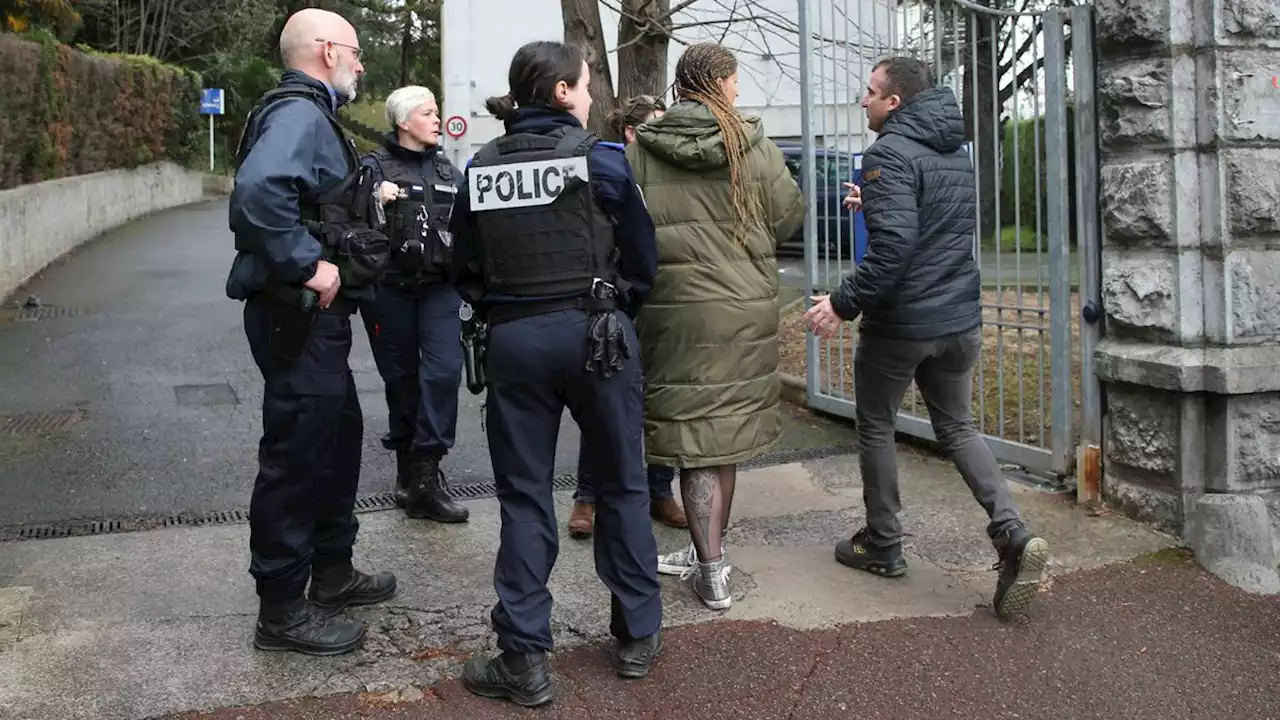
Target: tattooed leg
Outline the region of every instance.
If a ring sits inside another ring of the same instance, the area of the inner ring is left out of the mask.
[[[736,484],[736,465],[730,465],[719,468],[718,477],[720,493],[723,506],[721,516],[720,529],[722,538],[727,531]]]
[[[722,533],[723,499],[720,488],[718,468],[684,468],[681,472],[681,486],[682,498],[689,520],[690,533],[700,562],[710,562],[720,560],[722,556],[721,537]]]

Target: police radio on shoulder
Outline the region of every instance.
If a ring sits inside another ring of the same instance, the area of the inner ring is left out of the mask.
[[[589,181],[588,161],[585,155],[540,161],[534,161],[479,167],[472,166],[467,169],[471,209],[477,212],[547,205],[559,198],[574,179],[584,183]]]

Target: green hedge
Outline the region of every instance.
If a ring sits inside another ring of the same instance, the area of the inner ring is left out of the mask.
[[[1035,228],[1038,198],[1041,233],[1047,234],[1047,206],[1048,196],[1045,129],[1045,116],[1006,123],[1003,132],[1002,180],[1000,219],[1001,226],[1013,226],[1019,223],[1025,228]],[[1074,141],[1073,108],[1067,107],[1067,189],[1069,221],[1074,228],[1075,189],[1074,164],[1070,159],[1074,154]],[[1039,181],[1036,180],[1037,134],[1039,147]],[[1015,153],[1015,124],[1016,130],[1017,148]],[[1018,175],[1015,184],[1015,167]]]
[[[111,55],[72,49],[40,30],[24,35],[0,34],[0,72],[8,80],[0,100],[0,189],[69,176],[141,165],[163,159],[189,166],[201,156],[201,118],[198,112],[201,82],[198,74],[142,56]]]

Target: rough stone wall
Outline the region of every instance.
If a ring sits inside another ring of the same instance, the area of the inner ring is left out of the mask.
[[[1256,492],[1265,496],[1280,519],[1280,250],[1280,87],[1280,3],[1275,0],[1095,0],[1096,16],[1103,267],[1102,290],[1107,336],[1097,352],[1098,371],[1106,384],[1105,494],[1131,512],[1181,535],[1196,499],[1206,492]]]

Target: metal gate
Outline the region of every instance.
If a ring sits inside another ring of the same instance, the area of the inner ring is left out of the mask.
[[[861,152],[874,141],[859,103],[876,61],[891,55],[911,55],[930,63],[939,84],[951,86],[965,112],[970,154],[977,174],[979,223],[973,249],[983,277],[983,354],[975,371],[973,412],[976,424],[1003,463],[1062,477],[1074,472],[1076,444],[1096,446],[1100,439],[1099,389],[1091,366],[1099,326],[1080,322],[1082,294],[1090,311],[1097,307],[1099,266],[1092,7],[1086,6],[1034,8],[1034,0],[986,0],[993,8],[961,0],[799,0],[799,14],[804,156],[802,182],[808,203],[804,232],[807,281],[811,294],[832,291],[860,258],[866,230],[860,215],[842,209],[843,183],[861,176]],[[853,363],[857,324],[846,323],[838,336],[825,341],[809,335],[806,357],[809,403],[818,409],[854,418]],[[898,431],[934,440],[924,403],[913,384],[898,416]]]

